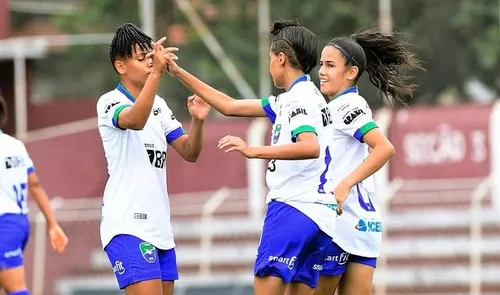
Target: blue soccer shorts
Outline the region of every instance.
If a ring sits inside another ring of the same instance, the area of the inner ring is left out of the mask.
[[[321,231],[314,221],[304,214],[295,208],[285,203],[276,201],[271,201],[268,206],[254,269],[254,276],[261,277],[273,276],[281,278],[287,284],[293,282],[297,282],[305,284],[313,288],[317,285],[327,249],[331,243],[331,237]]]
[[[175,248],[167,250],[158,249],[148,242],[142,240],[134,236],[128,235],[116,235],[104,249],[108,257],[118,282],[120,289],[124,289],[129,285],[143,281],[158,279],[165,281],[173,281],[179,278],[178,273]]]

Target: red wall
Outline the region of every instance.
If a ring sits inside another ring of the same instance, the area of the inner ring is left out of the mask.
[[[42,141],[28,143],[27,148],[35,163],[36,168],[44,186],[51,196],[59,196],[68,198],[101,197],[107,176],[106,163],[102,146],[97,129],[93,130]],[[199,159],[196,163],[190,163],[183,160],[173,149],[169,148],[167,160],[168,186],[170,193],[193,192],[200,191],[215,190],[223,186],[228,186],[232,188],[246,188],[246,165],[245,158],[238,154],[224,154],[217,146],[219,139],[228,134],[245,138],[247,129],[251,120],[247,119],[222,119],[207,122],[204,131],[204,147]],[[185,125],[186,130],[189,130],[189,126]]]
[[[390,163],[390,169],[391,177],[399,177],[406,179],[455,178],[486,177],[490,172],[489,124],[491,105],[461,105],[463,106],[451,107],[416,108],[408,110],[400,110],[394,116],[390,129],[389,136],[396,149],[396,154]]]
[[[9,36],[10,32],[10,11],[8,5],[9,0],[0,0],[0,39],[6,38]]]

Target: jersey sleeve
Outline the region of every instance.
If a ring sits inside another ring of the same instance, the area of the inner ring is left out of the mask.
[[[162,106],[160,117],[163,130],[166,137],[167,143],[170,144],[186,133],[182,126],[182,124],[178,121],[173,113],[162,98],[158,98],[163,101]]]
[[[120,112],[129,107],[131,107],[131,102],[123,98],[117,97],[113,97],[110,96],[106,97],[101,97],[97,104],[98,126],[106,126],[123,130],[123,129],[119,127],[118,123],[118,119]]]
[[[33,162],[29,155],[25,146],[22,142],[20,142],[24,160],[24,166],[26,169],[28,175],[36,171],[35,170],[34,164]]]
[[[292,142],[296,142],[297,136],[301,133],[307,132],[311,132],[317,134],[315,127],[315,120],[311,111],[305,103],[296,99],[289,101],[285,107],[286,112],[289,121],[291,133],[291,138]]]
[[[277,97],[273,96],[268,96],[270,97],[265,97],[261,99],[261,104],[267,116],[271,122],[273,125],[276,119],[276,107]]]
[[[372,116],[372,112],[368,104],[365,100],[360,97],[356,98],[358,99],[353,99],[340,108],[341,116],[341,122],[339,122],[339,129],[344,133],[355,138],[360,142],[363,142],[362,138],[369,131],[378,127],[374,121]]]

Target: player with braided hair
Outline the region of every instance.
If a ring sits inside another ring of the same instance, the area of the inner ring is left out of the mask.
[[[110,57],[114,69],[120,76],[121,81],[117,88],[101,96],[97,102],[98,127],[107,160],[109,177],[104,191],[101,224],[101,238],[103,247],[108,257],[121,289],[128,295],[172,295],[174,283],[178,278],[174,240],[170,220],[170,211],[166,180],[166,155],[168,143],[187,161],[195,162],[200,154],[202,143],[202,125],[211,108],[201,100],[192,98],[188,102],[188,108],[192,116],[191,130],[187,135],[162,97],[156,95],[159,82],[167,67],[166,57],[177,58],[173,53],[178,48],[163,48],[164,37],[154,43],[152,39],[134,25],[126,24],[118,28],[110,47]]]

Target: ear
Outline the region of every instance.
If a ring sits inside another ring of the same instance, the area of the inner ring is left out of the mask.
[[[114,66],[117,72],[122,75],[126,73],[126,66],[124,62],[120,60],[116,60],[114,63]]]
[[[352,66],[346,70],[346,76],[347,80],[352,81],[354,81],[356,78],[359,72],[359,68],[356,66]]]
[[[278,57],[278,63],[279,65],[284,67],[285,66],[287,57],[286,56],[283,52],[279,52]]]

